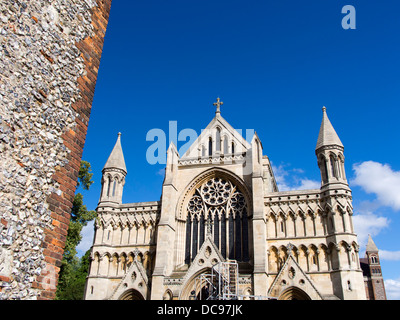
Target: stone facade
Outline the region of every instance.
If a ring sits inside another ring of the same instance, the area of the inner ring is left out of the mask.
[[[367,299],[358,254],[359,247],[352,223],[352,197],[344,169],[344,148],[327,116],[325,109],[315,152],[321,172],[321,189],[279,192],[269,158],[263,154],[263,147],[256,132],[249,144],[221,115],[220,108],[221,103],[218,99],[216,115],[184,155],[180,155],[172,142],[168,150],[164,181],[160,201],[141,203],[122,203],[122,193],[127,172],[123,158],[120,136],[103,170],[102,190],[97,210],[98,216],[95,226],[95,237],[91,252],[91,264],[85,292],[85,299],[189,299],[200,295],[204,288],[195,285],[197,280],[220,262],[236,261],[239,267],[238,294],[243,297],[254,296],[277,299]]]
[[[0,3],[1,20],[0,25],[0,159],[0,299],[50,299],[54,297],[78,174],[90,113],[108,18],[112,0],[74,0],[66,2],[61,0],[32,1],[5,0]]]

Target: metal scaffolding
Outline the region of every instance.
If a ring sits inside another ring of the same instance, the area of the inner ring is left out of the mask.
[[[250,295],[240,295],[238,290],[239,278],[239,270],[237,260],[228,260],[225,262],[221,262],[212,267],[211,273],[205,273],[200,275],[196,278],[192,294],[192,299],[205,300],[242,300],[246,299],[253,300],[263,300],[270,299],[270,297]]]

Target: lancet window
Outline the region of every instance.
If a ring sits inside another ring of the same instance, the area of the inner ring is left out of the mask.
[[[187,207],[186,233],[185,256],[185,263],[189,264],[195,257],[208,234],[216,245],[224,258],[234,259],[240,261],[249,261],[248,238],[248,207],[244,196],[238,188],[228,180],[223,178],[215,177],[206,182],[197,189],[189,201]]]

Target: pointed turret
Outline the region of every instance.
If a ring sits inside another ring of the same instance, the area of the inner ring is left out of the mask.
[[[327,115],[326,111],[326,107],[322,107],[323,113],[323,117],[317,142],[316,149],[317,150],[325,146],[337,146],[343,148],[343,145],[332,125]]]
[[[125,183],[125,179],[127,172],[122,149],[121,142],[121,133],[118,133],[118,137],[113,149],[102,171],[103,175],[102,180],[102,190],[100,199],[99,204],[111,203],[116,204],[122,204],[122,197],[123,187]]]
[[[123,154],[121,143],[121,133],[118,133],[118,137],[113,149],[103,169],[109,169],[113,168],[114,169],[118,169],[123,170],[126,174],[127,172]]]
[[[318,160],[318,165],[320,169],[321,173],[322,187],[335,187],[344,186],[348,187],[345,171],[344,162],[344,147],[332,125],[327,115],[326,107],[322,107],[323,116],[315,152]]]

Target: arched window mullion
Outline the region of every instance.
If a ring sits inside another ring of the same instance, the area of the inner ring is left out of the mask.
[[[248,242],[248,223],[246,209],[246,202],[242,193],[228,180],[223,178],[216,177],[209,180],[199,187],[188,203],[188,216],[186,222],[185,263],[190,263],[194,259],[205,240],[206,236],[206,227],[209,223],[211,227],[211,239],[212,239],[224,258],[236,259],[239,261],[249,261]]]

